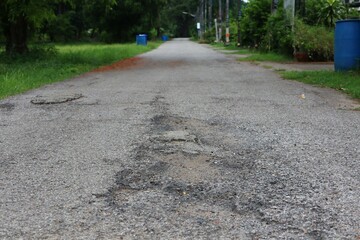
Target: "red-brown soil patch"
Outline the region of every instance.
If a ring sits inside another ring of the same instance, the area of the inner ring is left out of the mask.
[[[119,61],[114,63],[110,65],[100,67],[90,72],[103,72],[117,70],[129,69],[138,65],[141,58],[137,57],[132,57],[134,58],[130,58]]]

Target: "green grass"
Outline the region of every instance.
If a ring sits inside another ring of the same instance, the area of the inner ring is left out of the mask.
[[[221,50],[227,50],[236,51],[235,54],[250,54],[254,53],[253,51],[247,48],[244,48],[238,47],[233,44],[226,46],[222,43],[211,43],[210,45],[216,49]]]
[[[290,62],[294,61],[293,58],[288,56],[272,52],[269,52],[265,53],[247,48],[240,48],[236,46],[233,44],[225,47],[223,43],[212,43],[211,46],[212,46],[216,49],[221,50],[235,50],[237,51],[230,54],[248,55],[250,55],[249,56],[242,58],[239,59],[239,61],[244,61],[257,62],[255,61],[261,62],[265,61],[274,62]]]
[[[293,60],[292,58],[288,56],[270,52],[266,53],[257,52],[253,52],[249,54],[251,55],[249,56],[244,58],[240,58],[239,61],[257,61],[261,62],[265,61],[270,62],[292,62]]]
[[[240,48],[238,47],[233,44],[231,44],[227,46],[224,45],[224,43],[214,43],[216,42],[210,44],[210,45],[215,48],[223,50],[237,50]]]
[[[343,91],[347,93],[354,98],[360,99],[360,72],[344,72],[322,71],[305,71],[301,72],[295,71],[288,71],[290,72],[285,71],[280,73],[283,78],[303,82],[309,84],[325,87],[327,87]]]
[[[129,58],[153,49],[159,46],[161,42],[149,42],[147,46],[138,46],[135,44],[113,44],[109,45],[101,44],[85,44],[57,45],[58,54],[45,54],[37,56],[34,54],[24,57],[8,58],[3,53],[0,57],[0,99],[13,95],[21,93],[31,89],[37,88],[47,84],[64,80],[92,70],[100,66],[108,65],[122,59]]]

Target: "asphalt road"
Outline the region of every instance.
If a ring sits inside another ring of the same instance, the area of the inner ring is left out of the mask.
[[[156,50],[132,60],[132,65],[127,64],[112,71],[92,73],[0,101],[0,239],[360,239],[360,112],[348,110],[352,102],[336,91],[318,88],[280,79],[275,72],[255,65],[240,63],[223,54],[184,39],[178,39],[164,44]]]

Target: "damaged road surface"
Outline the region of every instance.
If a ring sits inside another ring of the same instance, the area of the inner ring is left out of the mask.
[[[106,72],[97,71],[68,81],[51,85],[0,101],[0,239],[360,239],[360,112],[350,110],[353,102],[336,91],[321,89],[299,83],[282,80],[273,71],[249,64],[236,62],[233,58],[184,39],[176,39],[147,54],[142,55],[129,67],[114,68]]]

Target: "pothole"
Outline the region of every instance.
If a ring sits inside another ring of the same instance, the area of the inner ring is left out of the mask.
[[[147,141],[139,143],[134,152],[132,166],[128,166],[116,175],[116,186],[109,191],[109,201],[121,211],[137,211],[137,204],[152,201],[155,193],[157,199],[165,198],[164,202],[174,201],[176,206],[186,203],[202,204],[206,202],[226,208],[230,211],[233,207],[236,194],[233,187],[220,184],[210,184],[223,177],[221,169],[214,164],[223,157],[218,156],[223,150],[214,145],[211,136],[204,136],[204,133],[210,134],[216,126],[202,120],[191,118],[187,118],[169,114],[167,104],[161,96],[157,96],[151,105],[159,115],[154,116],[151,120],[151,128],[147,134]]]
[[[57,95],[41,96],[37,96],[29,102],[33,103],[32,104],[40,105],[49,104],[59,104],[68,102],[76,100],[81,98],[84,96],[81,94],[61,94]]]
[[[7,111],[12,111],[15,107],[15,105],[11,103],[3,103],[5,104],[0,104],[0,110],[3,109]]]

